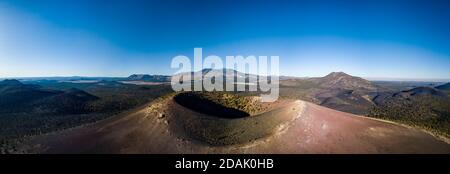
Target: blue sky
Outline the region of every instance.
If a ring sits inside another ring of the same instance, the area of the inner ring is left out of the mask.
[[[323,76],[332,71],[343,71],[356,76],[369,77],[450,79],[450,3],[443,1],[371,0],[331,1],[167,1],[81,0],[38,0],[34,1],[16,0],[2,0],[0,4],[0,77],[59,76],[127,76],[134,73],[171,74],[177,70],[170,68],[170,62],[174,56],[182,54],[192,58],[194,47],[202,47],[204,55],[215,54],[223,57],[230,55],[280,56],[280,73],[284,75],[301,76]]]

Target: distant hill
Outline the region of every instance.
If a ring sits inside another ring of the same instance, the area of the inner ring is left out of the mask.
[[[161,75],[157,75],[139,74],[134,74],[125,79],[129,81],[139,81],[156,82],[169,82],[170,80],[170,76]]]
[[[448,83],[434,87],[437,89],[446,91],[450,91],[450,83]]]
[[[387,93],[378,95],[374,100],[377,105],[370,110],[368,115],[372,117],[380,118],[399,122],[410,125],[422,127],[423,128],[446,137],[450,137],[450,98],[446,93],[431,87],[418,87],[413,89],[396,92],[390,95]]]
[[[98,98],[86,92],[76,89],[72,89],[64,91],[48,89],[45,89],[38,85],[24,84],[16,80],[5,80],[0,82],[0,113],[13,113],[22,112],[39,114],[44,113],[52,114],[69,113],[75,113],[86,112],[87,108],[84,108],[88,102],[98,99]]]
[[[369,109],[374,105],[372,98],[368,93],[364,91],[352,90],[345,90],[325,91],[326,90],[319,92],[316,97],[320,100],[320,105],[346,112],[357,114],[366,114]],[[330,96],[321,98],[325,94]]]
[[[376,95],[373,99],[373,101],[376,105],[380,106],[385,105],[392,105],[392,104],[396,105],[405,101],[418,100],[423,98],[427,98],[427,100],[432,99],[444,99],[449,98],[447,94],[441,91],[431,87],[417,87],[415,88],[414,88],[397,92],[390,92],[380,93]]]
[[[218,76],[222,75],[225,79],[231,79],[235,77],[242,78],[250,76],[256,78],[257,76],[258,75],[248,74],[232,69],[216,69],[206,68],[199,71],[193,72],[188,72],[180,73],[173,76],[181,76],[192,75],[194,80],[201,80],[202,78],[202,76]],[[208,77],[203,77],[206,78]]]
[[[4,112],[8,110],[13,111],[23,109],[24,105],[29,104],[37,100],[62,93],[61,91],[51,90],[47,90],[41,89],[40,85],[29,85],[23,84],[16,80],[5,80],[0,82],[0,112]]]
[[[376,86],[374,85],[369,81],[362,78],[349,75],[343,72],[333,72],[323,77],[317,78],[313,78],[309,79],[309,80],[319,84],[319,86],[323,88],[342,89],[358,89],[375,90]]]
[[[447,94],[436,89],[431,87],[417,87],[409,90],[405,90],[394,94],[394,96],[410,97],[413,96],[432,96],[443,97],[447,97]]]
[[[333,72],[325,76],[306,79],[289,79],[280,81],[280,93],[282,97],[285,97],[301,99],[313,102],[317,104],[342,111],[357,114],[365,115],[369,113],[371,108],[388,103],[402,103],[406,100],[422,100],[422,98],[428,98],[425,100],[434,100],[438,98],[446,98],[447,94],[441,90],[427,86],[423,87],[415,87],[411,89],[405,88],[399,89],[382,87],[362,78],[349,75],[343,72]],[[446,85],[442,85],[441,89]]]
[[[173,78],[182,79],[183,81],[189,77],[190,76],[192,80],[197,82],[203,80],[210,80],[214,82],[215,83],[222,83],[226,86],[226,83],[233,84],[235,83],[235,79],[240,82],[244,81],[252,83],[255,83],[259,77],[260,81],[267,79],[260,76],[259,76],[255,74],[251,74],[245,73],[232,69],[212,69],[209,68],[194,72],[185,72],[176,74],[172,76]],[[213,81],[213,77],[217,77],[214,79]]]
[[[5,79],[7,80],[0,81],[0,86],[5,86],[9,85],[7,86],[12,86],[17,85],[15,86],[20,85],[21,85],[23,84],[19,81],[15,79]]]
[[[31,105],[33,109],[38,109],[38,112],[50,113],[65,114],[80,114],[92,112],[88,105],[91,102],[99,99],[99,98],[84,91],[77,89],[73,88],[60,93],[59,93],[35,102]]]
[[[380,88],[369,81],[362,78],[349,75],[343,72],[333,72],[323,77],[321,77],[302,79],[289,79],[280,81],[280,93],[282,97],[295,98],[301,99],[313,102],[320,105],[346,112],[357,114],[366,114],[370,107],[374,106],[372,99]]]
[[[214,69],[206,68],[208,69],[203,69],[201,74],[204,75],[218,75],[222,74],[223,76],[231,78],[232,77],[236,75],[238,77],[245,77],[246,75],[247,74],[233,69]],[[200,72],[199,70],[198,72]]]

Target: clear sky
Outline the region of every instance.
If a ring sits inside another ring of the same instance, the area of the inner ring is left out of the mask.
[[[144,0],[140,1],[110,0],[1,0],[0,5],[0,77],[51,76],[125,76],[135,73],[162,74],[172,74],[176,69],[170,69],[170,62],[174,56],[183,54],[192,58],[194,47],[202,47],[204,55],[215,54],[221,56],[233,55],[280,56],[281,74],[295,76],[323,76],[332,71],[343,71],[353,75],[365,77],[414,78],[441,78],[450,79],[450,1],[381,0],[323,1],[232,1],[190,1]]]

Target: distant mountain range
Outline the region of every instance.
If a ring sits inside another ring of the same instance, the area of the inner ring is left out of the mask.
[[[45,89],[38,85],[28,84],[24,84],[16,80],[5,80],[0,82],[0,113],[26,112],[30,113],[43,114],[43,113],[47,114],[76,113],[81,113],[88,112],[85,107],[87,103],[98,99],[99,98],[81,90],[75,89],[75,88],[64,91],[48,89]]]
[[[193,72],[189,72],[179,73],[172,76],[179,78],[183,77],[184,78],[190,75],[191,75],[192,80],[196,81],[204,79],[208,79],[213,77],[218,77],[222,76],[224,80],[227,80],[232,81],[236,76],[236,78],[240,78],[249,79],[249,78],[256,79],[258,78],[258,75],[251,74],[247,74],[242,72],[231,69],[202,69],[204,70]],[[220,80],[222,79],[218,79],[216,80]]]
[[[169,82],[171,78],[171,76],[160,75],[156,75],[140,74],[134,74],[132,75],[131,75],[127,78],[124,80],[133,81],[140,81],[157,82]]]

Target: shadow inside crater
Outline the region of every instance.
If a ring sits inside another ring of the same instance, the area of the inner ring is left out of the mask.
[[[230,119],[241,118],[250,116],[250,114],[240,110],[227,107],[216,103],[202,97],[198,94],[192,93],[186,92],[188,93],[181,93],[174,97],[174,101],[179,104],[185,107],[198,112],[211,116],[222,118]]]

